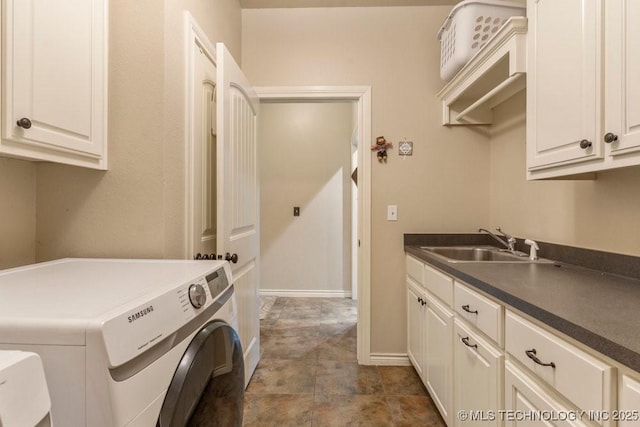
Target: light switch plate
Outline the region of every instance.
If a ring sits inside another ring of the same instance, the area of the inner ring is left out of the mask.
[[[390,221],[397,221],[397,205],[388,205],[387,208],[387,220]]]

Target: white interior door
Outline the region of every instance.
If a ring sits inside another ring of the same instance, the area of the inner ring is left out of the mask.
[[[224,45],[220,43],[216,44],[217,59],[217,176],[218,202],[217,227],[218,231],[217,252],[231,259],[231,264],[238,308],[239,333],[245,356],[245,383],[249,380],[259,360],[259,303],[258,299],[259,235],[259,205],[257,163],[257,122],[259,107],[259,98]]]
[[[193,91],[191,99],[193,115],[192,132],[193,137],[191,167],[193,205],[192,210],[192,225],[191,229],[193,246],[192,251],[193,255],[202,254],[212,254],[216,252],[216,162],[216,110],[215,103],[216,69],[213,60],[197,42],[192,44],[193,66]]]

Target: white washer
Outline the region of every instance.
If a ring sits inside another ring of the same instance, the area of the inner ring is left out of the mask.
[[[55,425],[68,427],[85,426],[107,427],[130,426],[181,426],[206,418],[206,425],[241,425],[244,385],[242,351],[237,333],[236,305],[229,264],[225,261],[68,259],[0,271],[0,349],[33,351],[42,358],[52,400],[51,417]]]
[[[0,351],[0,427],[51,427],[50,409],[51,404],[41,360],[37,354],[23,351]]]

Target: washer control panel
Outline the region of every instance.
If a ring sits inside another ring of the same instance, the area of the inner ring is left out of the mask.
[[[170,336],[181,327],[196,317],[216,301],[217,297],[228,288],[229,284],[230,269],[225,261],[223,265],[205,275],[192,279],[185,283],[156,297],[128,309],[117,316],[102,322],[102,333],[111,367],[119,366]]]

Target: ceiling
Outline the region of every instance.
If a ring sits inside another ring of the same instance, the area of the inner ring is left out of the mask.
[[[458,3],[459,0],[240,0],[241,8],[246,9],[279,8],[297,8],[320,7],[365,7],[396,6],[417,6],[440,5],[452,5]]]

